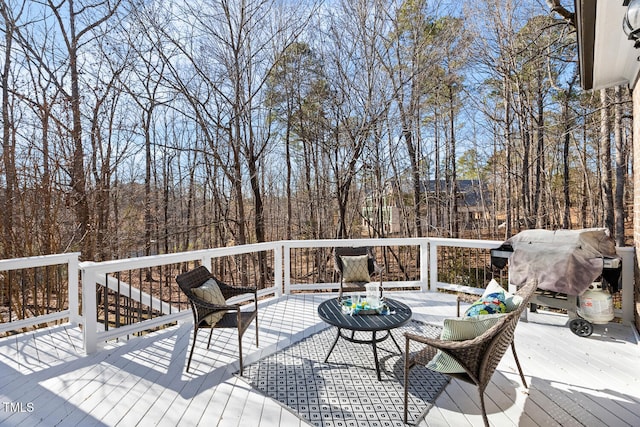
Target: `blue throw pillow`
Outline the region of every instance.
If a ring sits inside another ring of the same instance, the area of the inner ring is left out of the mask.
[[[480,315],[504,313],[506,312],[505,298],[504,293],[497,292],[499,293],[492,293],[482,297],[470,306],[465,313],[465,316],[476,316]]]

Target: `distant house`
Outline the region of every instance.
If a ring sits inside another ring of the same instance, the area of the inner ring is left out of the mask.
[[[474,179],[468,179],[466,180],[456,180],[456,187],[457,206],[458,216],[459,229],[472,229],[483,225],[482,223],[490,218],[488,208],[491,204],[491,197],[486,184],[482,181]],[[429,224],[449,224],[447,207],[450,205],[449,189],[445,180],[436,181],[431,180],[422,185],[426,194],[427,208],[427,220]]]
[[[365,230],[369,230],[369,235],[376,228],[385,235],[392,235],[400,232],[400,211],[395,201],[395,198],[391,191],[389,186],[385,192],[381,197],[382,202],[382,206],[377,206],[376,198],[370,193],[365,199],[365,204],[362,209],[362,224]]]
[[[460,229],[472,229],[484,226],[483,222],[489,219],[489,212],[488,208],[491,204],[490,192],[482,181],[476,180],[456,180],[456,193],[458,209],[458,223]],[[382,206],[379,208],[373,195],[368,195],[362,210],[362,225],[371,231],[375,225],[386,235],[391,235],[401,232],[401,211],[396,202],[400,198],[407,200],[406,194],[401,196],[394,195],[389,185],[385,194],[381,196]],[[442,224],[448,224],[449,192],[445,181],[431,180],[420,184],[425,202],[425,209],[423,215],[423,222],[433,228],[438,228]]]

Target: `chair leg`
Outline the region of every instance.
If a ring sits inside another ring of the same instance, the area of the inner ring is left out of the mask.
[[[486,415],[486,410],[484,396],[484,390],[483,390],[479,388],[479,392],[481,407],[482,414],[485,427],[490,427],[487,414]]]
[[[239,352],[239,373],[241,377],[243,374],[243,361],[242,342],[242,333],[239,332],[238,334]]]
[[[194,334],[192,342],[192,344],[189,355],[186,370],[187,374],[189,371],[190,365],[192,358],[193,353],[195,346],[197,335],[198,329],[196,325],[194,328]]]
[[[514,341],[512,341],[511,344],[512,351],[521,379],[524,386],[526,388],[528,387],[518,358],[516,353]]]
[[[258,330],[258,317],[256,313],[255,322],[255,327],[256,343],[256,347],[259,347]]]
[[[405,351],[404,364],[404,423],[407,424],[408,420],[408,398],[409,376],[409,372],[410,368],[409,363],[409,341],[410,340],[406,339]]]
[[[209,334],[207,346],[207,350],[209,350],[210,346],[211,338],[212,338],[212,334],[214,327],[213,329],[213,325],[211,325],[210,330],[210,334]]]

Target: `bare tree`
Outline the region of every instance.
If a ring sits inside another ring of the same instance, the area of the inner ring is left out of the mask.
[[[615,226],[615,238],[617,246],[625,246],[625,223],[624,206],[625,202],[624,198],[625,182],[626,178],[625,153],[622,132],[622,90],[620,86],[614,87],[614,128],[615,156],[615,175],[616,179],[614,204],[615,208],[614,216]]]
[[[92,234],[90,234],[90,216],[84,157],[85,153],[83,141],[80,74],[81,70],[79,60],[82,48],[87,45],[94,36],[92,31],[104,24],[117,12],[122,0],[104,0],[100,1],[80,0],[66,0],[56,3],[52,0],[47,0],[46,4],[54,16],[59,28],[66,51],[70,73],[70,92],[64,91],[65,96],[70,105],[72,120],[71,138],[73,143],[73,150],[72,165],[70,169],[70,186],[72,190],[72,199],[78,223],[79,237],[82,247],[83,256],[87,259],[93,259],[93,251]],[[64,81],[56,81],[60,88],[65,88]]]
[[[375,132],[389,107],[390,97],[382,81],[383,77],[378,71],[381,66],[377,52],[383,42],[384,8],[380,2],[374,0],[370,2],[351,3],[343,0],[331,16],[327,17],[329,23],[327,32],[323,34],[323,60],[332,95],[328,118],[333,131],[325,142],[323,147],[331,164],[333,185],[338,214],[336,237],[345,238],[351,235],[351,227],[354,222],[360,223],[360,204],[353,210],[349,210],[352,195],[355,190],[356,178],[363,165],[363,154],[367,147],[371,148],[376,144]]]
[[[12,125],[9,87],[10,89],[14,33],[17,17],[14,17],[14,11],[20,11],[20,7],[15,8],[13,4],[9,4],[4,0],[0,1],[0,15],[4,22],[3,28],[4,38],[4,52],[2,73],[0,77],[2,88],[1,114],[3,127],[2,136],[2,155],[5,179],[4,199],[2,227],[3,243],[1,254],[7,258],[18,255],[15,251],[17,248],[15,244],[13,220],[14,214],[14,192],[17,187],[17,182],[15,162],[15,149]]]
[[[411,170],[413,205],[413,226],[416,237],[423,236],[423,226],[424,185],[427,180],[423,176],[424,159],[421,144],[422,103],[434,86],[430,65],[434,66],[438,61],[434,56],[433,42],[437,34],[436,26],[432,24],[427,8],[427,2],[402,3],[391,17],[391,24],[394,26],[388,37],[394,44],[383,51],[382,64],[389,77],[393,90],[393,97],[398,109],[402,137],[404,141]]]
[[[546,2],[549,7],[551,12],[554,12],[558,14],[569,24],[575,27],[575,13],[570,11],[563,6],[561,0],[546,0]]]
[[[566,229],[571,228],[571,204],[570,193],[571,189],[570,182],[570,150],[571,130],[573,127],[573,121],[570,116],[570,103],[572,95],[573,87],[577,79],[577,71],[569,84],[567,90],[562,93],[562,109],[561,116],[564,128],[563,137],[563,182],[564,208],[562,222],[562,227]]]
[[[392,199],[401,211],[402,235],[463,235],[457,224],[461,154],[471,139],[480,153],[478,164],[492,184],[492,233],[508,236],[523,227],[561,227],[602,225],[615,226],[616,239],[624,240],[627,147],[622,126],[626,98],[617,91],[608,112],[590,96],[576,96],[573,14],[557,0],[536,3],[505,0],[469,2],[449,13],[441,2],[368,0],[297,4],[270,0],[225,0],[182,2],[167,8],[156,2],[134,3],[118,0],[45,0],[40,3],[0,0],[2,115],[2,251],[9,256],[81,248],[84,258],[100,260],[140,252],[183,250],[210,245],[240,244],[277,238],[342,237],[368,235],[385,236],[383,207]],[[611,172],[610,132],[615,137],[615,196]],[[462,35],[473,35],[473,56],[467,56]],[[263,276],[269,276],[269,266],[259,258]],[[430,180],[434,194],[424,195]]]
[[[601,178],[600,176],[602,201],[604,214],[603,224],[614,236],[614,212],[612,186],[611,137],[611,131],[610,104],[608,98],[606,89],[600,89],[600,96],[601,107],[600,124],[601,127],[600,132],[600,164]]]
[[[291,239],[293,235],[294,200],[294,156],[298,158],[301,151],[306,161],[300,166],[306,175],[307,193],[311,195],[311,186],[313,182],[311,175],[315,167],[313,162],[309,161],[308,149],[312,143],[312,129],[321,122],[323,112],[315,110],[322,103],[325,92],[319,89],[324,84],[320,62],[308,43],[293,43],[286,49],[279,61],[275,63],[267,83],[267,92],[265,96],[265,103],[272,111],[271,116],[284,127],[283,131],[286,172],[286,217],[285,234],[287,239]],[[309,196],[308,201],[310,205],[307,215],[315,215],[315,200]]]

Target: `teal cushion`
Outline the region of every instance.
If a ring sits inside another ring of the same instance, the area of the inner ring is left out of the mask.
[[[506,311],[505,297],[503,293],[496,292],[482,297],[471,305],[466,311],[465,314],[466,317],[492,314],[505,313]]]
[[[493,278],[488,284],[482,296],[483,297],[493,293],[502,293],[504,296],[504,300],[506,307],[506,312],[511,312],[518,308],[521,303],[522,303],[523,299],[520,295],[516,295],[511,293],[507,291]]]

